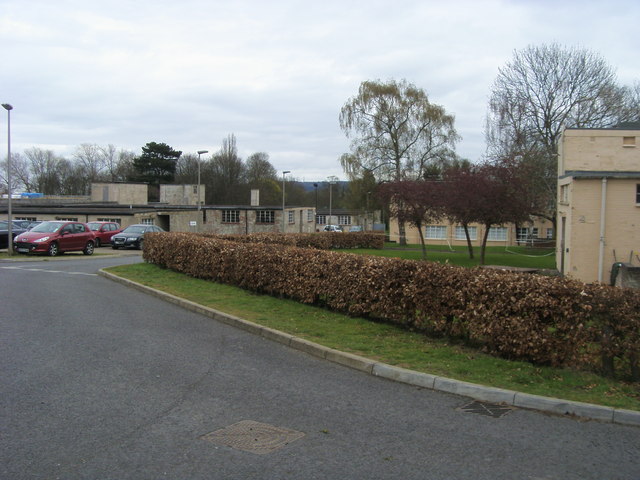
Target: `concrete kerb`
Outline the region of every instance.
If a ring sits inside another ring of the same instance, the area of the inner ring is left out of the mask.
[[[640,427],[640,412],[534,395],[503,389],[485,386],[414,371],[374,361],[367,358],[329,348],[301,338],[266,327],[140,284],[99,269],[100,275],[200,314],[220,322],[246,331],[314,356],[385,379],[471,398],[477,400],[506,405],[560,415]]]

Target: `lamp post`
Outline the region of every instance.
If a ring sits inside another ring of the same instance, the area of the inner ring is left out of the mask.
[[[5,103],[1,106],[6,109],[8,122],[7,127],[7,143],[8,147],[7,162],[7,180],[8,202],[8,255],[11,256],[13,252],[12,217],[12,197],[11,174],[11,157],[10,124],[10,113],[13,108],[11,104]]]
[[[283,171],[282,174],[283,174],[282,187],[282,212],[283,210],[282,219],[282,233],[285,233],[285,175],[292,172],[288,171]]]
[[[333,225],[332,220],[332,185],[335,184],[338,179],[336,176],[330,176],[328,177],[330,188],[330,195],[329,216],[329,225]]]
[[[197,232],[200,233],[201,215],[201,190],[200,186],[201,182],[201,154],[205,154],[209,152],[206,150],[197,150],[198,156],[198,167],[197,190],[198,196],[197,201],[198,205],[197,206]]]

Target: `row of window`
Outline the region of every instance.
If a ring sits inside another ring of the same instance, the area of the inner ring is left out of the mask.
[[[271,224],[275,223],[275,210],[256,210],[256,223]],[[241,210],[222,210],[222,223],[240,223],[241,214]],[[295,222],[296,210],[288,210],[288,224],[294,224]],[[308,222],[313,222],[314,211],[308,208],[306,217]]]
[[[340,225],[351,225],[351,216],[349,215],[338,215],[336,216],[332,215],[332,217],[337,217],[338,221],[337,224]],[[327,223],[327,221],[329,216],[327,215],[317,215],[317,224],[322,225],[328,224]]]
[[[448,227],[444,225],[429,225],[425,227],[425,238],[428,240],[446,240],[448,237]],[[489,231],[487,239],[490,241],[507,241],[508,227],[491,227]],[[532,238],[538,238],[538,227],[526,228],[517,228],[516,234],[518,240],[524,240]],[[455,240],[466,240],[465,229],[461,226],[454,226],[454,236]],[[478,227],[469,225],[468,229],[470,240],[477,240]],[[553,239],[553,228],[546,228],[546,239]]]

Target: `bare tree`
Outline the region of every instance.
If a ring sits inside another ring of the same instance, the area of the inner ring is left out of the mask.
[[[232,134],[223,140],[221,149],[218,153],[214,154],[212,159],[207,166],[205,175],[207,187],[207,203],[218,204],[230,204],[239,203],[246,200],[243,196],[245,191],[240,188],[245,182],[246,169],[242,159],[238,156],[235,135]]]
[[[35,147],[27,149],[23,152],[29,164],[33,180],[32,185],[35,191],[47,195],[55,195],[60,193],[60,168],[63,158],[57,157],[53,151]]]
[[[198,176],[198,169],[199,155],[192,153],[184,154],[177,160],[176,169],[174,181],[180,184],[196,184]]]
[[[588,50],[580,48],[566,48],[556,44],[537,46],[530,46],[514,53],[513,60],[500,69],[492,89],[486,131],[489,158],[516,160],[526,163],[537,172],[535,179],[538,189],[544,190],[548,198],[546,205],[549,210],[537,212],[541,216],[545,216],[555,222],[555,209],[557,165],[556,148],[562,131],[566,128],[599,128],[613,126],[620,122],[634,119],[632,90],[617,85],[614,71],[600,56]]]
[[[21,154],[12,152],[11,157],[11,167],[12,191],[16,191],[20,189],[24,189],[29,192],[33,190],[31,173],[28,160]],[[0,181],[1,189],[3,192],[7,190],[7,163],[5,159],[3,162],[0,162]]]
[[[75,161],[81,165],[84,171],[84,184],[82,188],[84,194],[88,194],[90,190],[91,182],[96,181],[103,170],[105,166],[105,157],[102,148],[95,144],[85,144],[80,145],[76,150],[73,157]]]

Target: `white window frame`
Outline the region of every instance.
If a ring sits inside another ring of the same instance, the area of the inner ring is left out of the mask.
[[[289,210],[288,213],[288,223],[291,224],[295,224],[295,211],[293,210]]]
[[[487,241],[507,241],[508,227],[500,227],[491,227],[488,234]]]
[[[456,226],[455,229],[455,239],[458,240],[465,240],[466,242],[466,236],[465,231],[463,226]],[[475,226],[468,226],[469,236],[471,241],[477,240],[477,227]]]
[[[265,224],[275,224],[275,214],[274,210],[256,210],[256,223]]]
[[[240,222],[240,210],[223,210],[222,213],[222,223],[233,224],[241,223]]]
[[[325,225],[327,221],[327,215],[317,215],[317,222],[315,222],[319,225]]]
[[[447,225],[427,225],[425,228],[425,239],[430,240],[447,240]]]
[[[351,225],[351,216],[349,215],[338,215],[338,225]]]
[[[154,225],[154,219],[152,218],[142,218],[140,222],[141,224],[148,225]]]

